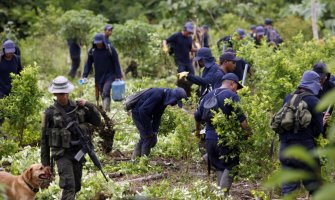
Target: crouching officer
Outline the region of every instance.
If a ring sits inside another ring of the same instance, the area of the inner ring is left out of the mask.
[[[92,134],[89,124],[96,126],[100,125],[101,121],[100,114],[93,104],[89,103],[85,100],[81,99],[76,102],[69,100],[69,93],[75,88],[68,80],[68,79],[62,76],[58,76],[53,81],[51,85],[49,86],[48,91],[56,96],[54,104],[47,108],[44,115],[41,139],[41,161],[44,166],[49,166],[53,167],[53,160],[55,160],[58,168],[58,173],[60,177],[59,186],[63,189],[61,199],[64,200],[74,200],[76,194],[81,188],[81,181],[83,164],[85,160],[76,161],[74,157],[81,150],[82,146],[79,141],[79,137],[77,134],[70,132],[67,128],[67,124],[61,112],[65,111],[67,116],[78,123],[83,134]],[[50,155],[50,149],[51,151],[51,158]]]
[[[132,117],[135,124],[140,134],[140,141],[136,144],[135,149],[132,155],[132,161],[138,156],[150,155],[150,150],[156,145],[157,141],[157,134],[160,124],[162,114],[163,115],[165,108],[169,105],[173,106],[177,104],[181,109],[182,105],[181,99],[188,97],[184,89],[177,87],[176,89],[158,88],[153,88],[147,91],[138,101],[132,110]]]

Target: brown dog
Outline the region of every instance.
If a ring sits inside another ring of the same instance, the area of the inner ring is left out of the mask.
[[[40,188],[44,189],[48,187],[53,179],[50,167],[45,167],[41,164],[33,164],[19,176],[15,176],[9,173],[5,172],[0,172],[0,185],[4,185],[7,196],[9,200],[34,200],[36,195]]]

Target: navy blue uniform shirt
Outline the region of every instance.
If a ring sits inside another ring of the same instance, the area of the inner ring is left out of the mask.
[[[248,63],[244,60],[242,59],[238,59],[240,60],[236,61],[236,67],[234,71],[232,72],[238,76],[239,80],[242,80],[243,79],[243,75],[245,67],[245,65]],[[248,71],[250,71],[250,66],[248,66]]]
[[[203,106],[205,101],[215,95],[216,93],[217,97],[218,107],[221,109],[222,113],[226,115],[227,117],[231,115],[233,111],[237,114],[239,122],[243,122],[246,118],[239,110],[234,110],[234,108],[230,105],[224,105],[224,100],[226,99],[230,99],[234,102],[239,102],[240,100],[237,94],[231,90],[229,89],[219,88],[214,90],[207,94],[201,102],[201,103],[198,109],[195,113],[194,115],[195,119],[198,123],[202,121]],[[215,127],[212,125],[210,120],[206,122],[206,129],[205,127],[206,133],[206,140],[211,140],[218,141],[218,136],[215,130]]]
[[[184,36],[181,32],[178,32],[173,34],[168,38],[166,40],[168,44],[172,44],[174,48],[173,47],[174,52],[176,65],[187,66],[191,66],[192,64],[189,54],[192,48],[192,39],[193,38]]]
[[[141,133],[142,134],[147,134],[145,135],[151,134],[154,132],[158,132],[159,127],[161,119],[161,115],[162,116],[167,105],[164,105],[165,97],[165,95],[164,88],[152,88],[144,94],[144,96],[140,99],[132,110],[132,117],[136,119],[137,121],[141,123],[145,132]]]
[[[10,60],[6,60],[3,55],[1,58],[0,65],[0,96],[7,95],[9,94],[12,86],[11,84],[11,80],[10,73],[19,74],[22,69],[21,62],[19,56],[13,55],[12,59]]]
[[[219,67],[217,71],[215,73],[213,77],[213,83],[214,81],[213,89],[218,88],[220,88],[222,85],[222,78],[225,74],[225,72]]]
[[[188,80],[198,85],[202,86],[201,91],[201,95],[209,83],[213,88],[215,83],[215,82],[214,78],[213,78],[219,67],[218,65],[214,63],[212,66],[208,67],[204,67],[201,77],[193,75],[194,74],[189,74],[187,77]]]
[[[207,33],[205,33],[203,37],[203,47],[205,47],[209,48],[209,38]]]
[[[114,47],[111,47],[112,52],[112,56],[110,53],[108,49],[104,48],[98,49],[100,48],[92,48],[89,53],[87,62],[86,62],[84,70],[83,77],[87,77],[92,68],[92,64],[94,63],[95,73],[95,82],[102,86],[107,80],[111,80],[112,81],[117,78],[122,78],[121,68],[119,62],[118,55]]]
[[[108,43],[109,44],[111,45],[111,43],[109,39],[109,37],[105,36],[104,37],[104,43],[106,47]]]
[[[311,113],[312,114],[312,118],[311,123],[307,126],[309,127],[300,130],[295,134],[294,135],[293,130],[291,131],[287,131],[279,135],[281,141],[285,142],[288,140],[301,140],[312,139],[319,136],[323,131],[323,115],[321,112],[317,112],[315,109],[317,104],[318,104],[319,100],[316,96],[306,96],[301,100],[303,100],[307,103],[308,107],[308,109]],[[289,100],[292,95],[293,94],[290,94],[285,97],[284,101],[283,105],[284,104],[289,101]]]

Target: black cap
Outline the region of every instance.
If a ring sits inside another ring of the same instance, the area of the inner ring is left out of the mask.
[[[327,66],[324,62],[319,62],[315,64],[314,63],[313,70],[314,71],[319,74],[320,78],[325,78],[328,74],[329,72]]]
[[[227,52],[223,53],[220,57],[220,62],[222,62],[226,60],[231,61],[236,61],[234,62],[238,61],[238,60],[235,55],[235,54],[230,52]]]
[[[267,25],[272,25],[272,20],[268,18],[266,18],[264,22],[266,26]]]
[[[237,83],[238,87],[237,89],[242,89],[243,87],[239,82],[239,80],[237,76],[238,75],[236,75],[233,73],[229,73],[225,74],[222,78],[221,81],[227,80],[231,80]]]

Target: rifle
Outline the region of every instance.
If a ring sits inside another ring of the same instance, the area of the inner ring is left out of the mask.
[[[57,104],[55,104],[55,106],[61,113],[66,124],[67,124],[66,129],[67,129],[71,132],[78,135],[79,137],[80,144],[82,145],[82,149],[76,154],[74,158],[79,162],[85,155],[87,153],[94,164],[101,172],[103,175],[106,181],[108,182],[108,180],[104,172],[103,171],[102,166],[94,150],[93,144],[88,136],[82,133],[82,132],[78,125],[77,121],[72,120],[66,113],[63,108],[62,108]]]

